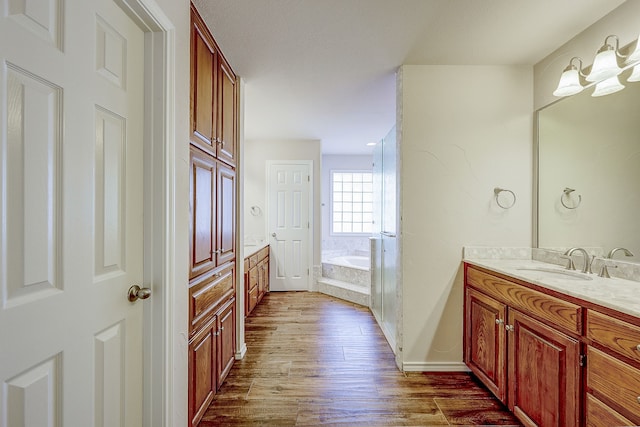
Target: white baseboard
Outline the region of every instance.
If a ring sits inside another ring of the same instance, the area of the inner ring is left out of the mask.
[[[410,372],[470,372],[469,368],[462,362],[403,362],[403,371]]]

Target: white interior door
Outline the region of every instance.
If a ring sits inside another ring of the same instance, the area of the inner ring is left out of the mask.
[[[143,33],[112,0],[1,0],[0,19],[0,247],[0,426],[142,426],[142,302],[128,302],[128,287],[143,280],[143,157],[143,76],[144,40]]]
[[[286,291],[309,290],[310,278],[310,263],[312,247],[311,242],[311,232],[312,228],[310,215],[311,185],[310,163],[289,164],[275,161],[269,165],[268,194],[268,225],[267,230],[269,234],[271,251],[270,260],[270,291]]]

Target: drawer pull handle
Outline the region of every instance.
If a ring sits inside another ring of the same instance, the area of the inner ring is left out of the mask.
[[[498,325],[500,325],[504,323],[504,320],[503,319],[499,319],[499,318],[495,320],[495,323]]]
[[[506,325],[505,328],[506,331],[509,332],[513,332],[514,330],[514,326],[512,325]]]

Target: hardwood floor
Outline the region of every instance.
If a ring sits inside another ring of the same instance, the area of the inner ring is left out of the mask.
[[[402,373],[396,367],[392,352],[368,309],[318,293],[301,292],[275,293],[269,293],[246,321],[246,340],[248,351],[244,359],[236,362],[227,379],[200,423],[200,427],[248,425],[291,426],[340,425],[347,426],[521,425],[491,394],[470,375],[463,373],[440,374]]]

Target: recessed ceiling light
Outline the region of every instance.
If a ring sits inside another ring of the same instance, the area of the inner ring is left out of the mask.
[[[374,146],[378,144],[375,142],[370,142],[365,145],[367,146]]]

